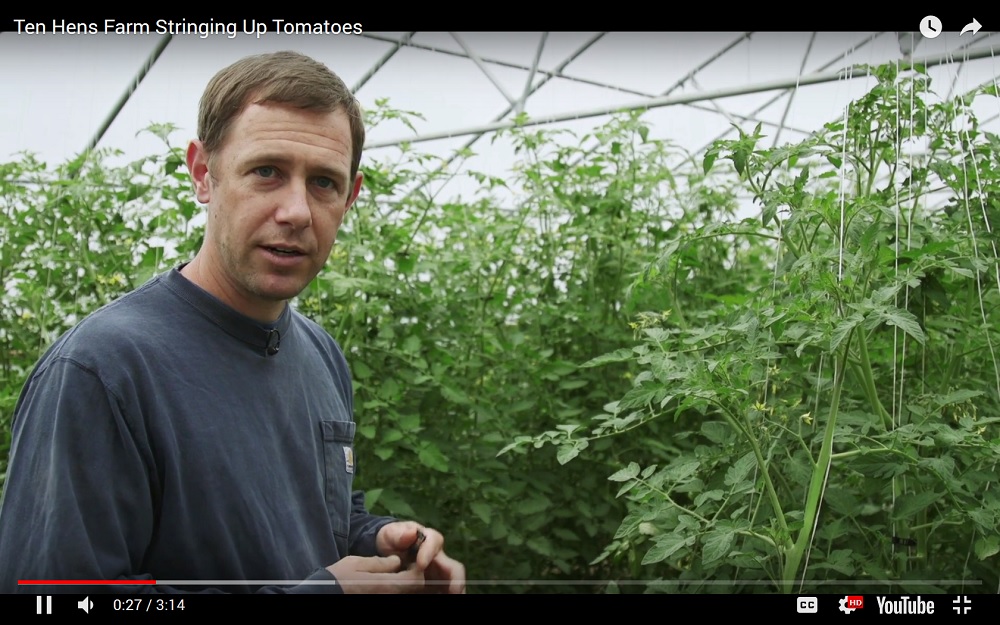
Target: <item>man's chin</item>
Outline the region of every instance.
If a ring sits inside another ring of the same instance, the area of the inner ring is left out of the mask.
[[[298,296],[305,288],[308,284],[308,281],[288,279],[272,280],[274,279],[258,284],[255,293],[263,299],[275,302],[281,302],[290,300]]]

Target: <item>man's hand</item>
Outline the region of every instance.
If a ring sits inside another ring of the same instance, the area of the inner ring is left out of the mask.
[[[398,557],[400,562],[411,562],[404,571],[419,575],[427,584],[418,592],[445,593],[459,594],[465,592],[465,566],[446,555],[443,550],[444,538],[439,532],[411,521],[400,521],[387,524],[380,529],[376,539],[378,553],[389,558]],[[411,554],[410,549],[416,547],[416,555]]]
[[[345,593],[417,593],[425,591],[425,577],[424,572],[413,567],[400,571],[401,562],[398,556],[392,555],[387,557],[371,557],[349,556],[326,568],[335,577]]]

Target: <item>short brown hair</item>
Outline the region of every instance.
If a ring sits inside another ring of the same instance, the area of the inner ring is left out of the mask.
[[[324,64],[297,52],[284,51],[245,57],[220,71],[209,82],[200,100],[198,119],[198,136],[209,155],[221,147],[232,123],[249,104],[268,102],[285,103],[302,109],[332,112],[341,109],[345,111],[349,120],[352,142],[351,180],[356,176],[365,139],[365,131],[361,106],[343,81]]]

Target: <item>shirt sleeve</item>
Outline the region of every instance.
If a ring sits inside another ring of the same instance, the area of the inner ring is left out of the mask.
[[[392,517],[380,516],[370,514],[366,508],[364,492],[355,490],[352,494],[352,507],[349,540],[349,555],[368,556],[377,556],[376,540],[378,532],[384,525],[398,520]]]
[[[15,410],[7,480],[0,515],[0,592],[33,591],[31,587],[18,587],[18,580],[109,580],[144,577],[135,574],[154,528],[153,498],[150,486],[150,453],[124,418],[118,402],[93,371],[70,359],[55,359],[33,374],[25,387]]]
[[[0,508],[0,593],[37,592],[89,593],[100,592],[151,593],[224,592],[228,589],[193,589],[154,585],[79,586],[19,585],[19,580],[152,580],[152,576],[143,572],[143,557],[155,531],[158,488],[154,457],[141,420],[122,409],[123,404],[93,370],[65,356],[43,364],[27,382],[15,409],[7,478]],[[271,586],[255,589],[260,593],[336,593],[343,592],[327,569],[317,569],[299,586]],[[358,536],[364,544],[374,526],[367,522]]]

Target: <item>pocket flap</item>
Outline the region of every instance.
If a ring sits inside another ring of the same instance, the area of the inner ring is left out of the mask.
[[[323,441],[334,441],[344,443],[353,443],[355,435],[356,424],[352,421],[344,421],[322,420],[320,422]]]

